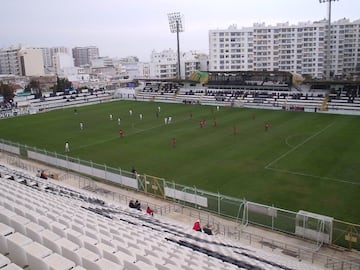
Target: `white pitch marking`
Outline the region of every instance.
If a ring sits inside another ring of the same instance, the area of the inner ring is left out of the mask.
[[[330,124],[314,134],[288,151],[276,158],[264,167],[267,169],[272,165],[288,155],[293,152],[297,149],[302,146],[309,141],[315,137],[322,133],[329,128],[334,124],[334,122]]]

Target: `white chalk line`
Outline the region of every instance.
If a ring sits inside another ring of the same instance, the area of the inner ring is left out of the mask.
[[[328,177],[319,176],[306,173],[291,171],[282,169],[272,168],[268,168],[270,167],[266,168],[266,169],[284,173],[295,175],[303,176],[320,179],[343,183],[348,184],[360,186],[360,183],[347,180],[340,179]]]
[[[352,181],[335,178],[320,176],[307,173],[293,171],[282,169],[271,167],[272,165],[288,155],[309,141],[325,131],[329,128],[335,123],[333,121],[332,123],[322,129],[311,136],[307,138],[307,139],[295,146],[292,146],[289,142],[288,144],[288,139],[294,136],[294,135],[290,136],[286,138],[285,143],[290,147],[294,147],[278,157],[265,166],[265,169],[271,170],[284,173],[303,176],[314,178],[331,181],[360,186],[360,183]]]
[[[298,135],[292,135],[288,136],[285,140],[285,144],[291,148],[295,147],[287,141],[289,140],[289,139],[294,137]]]
[[[283,154],[276,158],[264,167],[267,169],[271,167],[272,165],[285,157],[296,150],[300,147],[307,143],[309,141],[322,133],[332,126],[334,123],[334,122],[330,124],[314,134],[306,139],[302,142],[295,146],[294,147]]]

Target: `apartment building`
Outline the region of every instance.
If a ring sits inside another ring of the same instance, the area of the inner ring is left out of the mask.
[[[41,76],[45,74],[44,69],[44,63],[43,58],[42,49],[25,46],[20,45],[7,48],[0,48],[0,74],[11,74],[19,76]]]
[[[53,74],[53,73],[57,74],[56,65],[56,61],[58,61],[58,55],[67,55],[71,58],[73,62],[71,51],[68,47],[62,47],[64,46],[60,47],[42,48],[43,57],[45,70],[45,73],[49,74]],[[75,64],[72,63],[71,67]],[[60,58],[65,58],[61,56],[60,56]]]
[[[19,54],[21,66],[21,75],[24,76],[41,76],[45,75],[44,64],[42,50],[39,48],[25,47],[21,47],[20,51],[19,49]]]
[[[151,59],[149,65],[150,71],[149,75],[151,79],[173,79],[177,78],[178,62],[177,52],[176,52],[171,49],[160,52],[153,51],[151,55]],[[188,52],[180,53],[180,68],[181,78],[184,79],[189,78],[192,73],[198,70],[208,70],[208,57],[206,54],[200,53],[193,51]]]
[[[0,51],[0,74],[2,74],[11,75],[9,74],[20,76],[21,74],[20,58],[19,55],[20,46],[11,46],[13,47],[5,48],[1,48]]]
[[[74,62],[75,66],[80,67],[85,65],[89,65],[91,64],[91,60],[99,57],[99,50],[97,47],[93,46],[89,46],[85,47],[76,47],[72,49],[72,53],[74,60]]]
[[[288,23],[280,23],[273,26],[267,26],[264,24],[254,24],[253,27],[244,27],[239,29],[236,25],[231,25],[227,30],[209,30],[209,56],[210,58],[209,69],[213,71],[236,71],[240,70],[269,71],[288,71],[310,76],[316,78],[320,78],[324,77],[327,66],[327,56],[326,52],[327,48],[327,21],[324,20],[316,22],[308,22],[291,25]],[[332,23],[331,30],[331,42],[330,46],[331,72],[332,76],[343,76],[353,72],[360,63],[360,20],[352,22],[346,18]]]

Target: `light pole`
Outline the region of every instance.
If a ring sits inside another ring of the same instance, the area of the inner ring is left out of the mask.
[[[174,13],[169,13],[168,16],[169,24],[171,33],[176,33],[177,35],[177,47],[178,69],[177,75],[179,82],[181,79],[180,60],[180,49],[179,34],[180,32],[184,32],[184,29],[182,21],[182,17],[180,13],[178,12],[172,12]]]
[[[328,2],[328,20],[327,37],[327,41],[326,60],[327,58],[326,65],[326,79],[328,80],[330,79],[331,63],[332,65],[331,54],[331,2],[334,1],[339,1],[337,0],[319,0],[320,3],[323,3]]]

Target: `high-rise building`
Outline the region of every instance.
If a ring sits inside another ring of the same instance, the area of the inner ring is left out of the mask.
[[[54,59],[55,59],[57,54],[65,55],[69,55],[70,58],[72,58],[71,52],[69,48],[65,47],[53,47],[49,48],[42,48],[44,62],[45,72],[48,73],[57,73],[56,66],[55,68],[56,63],[54,63]],[[70,65],[73,66],[73,65],[74,64]]]
[[[322,21],[301,23],[292,26],[288,23],[280,23],[274,26],[267,26],[264,24],[255,24],[251,27],[238,29],[234,24],[225,30],[209,30],[209,42],[210,70],[229,71],[246,70],[263,71],[288,71],[310,76],[316,78],[321,78],[325,76],[326,60],[326,49],[328,45],[326,40],[327,24],[327,20]],[[346,18],[332,23],[331,30],[331,74],[334,76],[344,76],[354,71],[356,66],[360,64],[360,20],[352,22]]]
[[[21,66],[21,75],[24,76],[41,76],[45,75],[43,58],[42,49],[38,48],[26,47],[22,47],[19,51],[20,60]]]
[[[73,59],[74,57],[74,62],[75,66],[80,67],[80,66],[89,65],[91,64],[91,60],[95,58],[99,57],[99,50],[97,47],[93,46],[89,46],[87,47],[76,47],[72,49]]]
[[[21,71],[20,60],[19,54],[20,46],[11,46],[13,47],[5,48],[1,48],[0,51],[0,74],[11,74],[19,76],[21,75]]]
[[[150,68],[150,78],[157,79],[172,79],[177,78],[178,61],[177,56],[177,52],[170,49],[160,52],[153,51],[151,55]],[[182,53],[180,55],[180,63],[181,75],[182,79],[189,78],[192,73],[198,70],[207,70],[208,60],[208,55],[191,51],[190,52]]]
[[[8,48],[4,48],[0,49],[0,74],[12,74],[20,76],[40,76],[44,75],[44,67],[43,54],[41,49],[24,46],[19,45]]]

